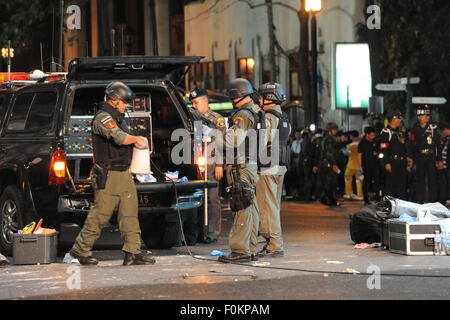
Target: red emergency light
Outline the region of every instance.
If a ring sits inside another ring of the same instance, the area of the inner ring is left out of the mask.
[[[18,72],[12,72],[11,71],[10,76],[11,81],[29,81],[30,79],[30,77],[28,73]],[[6,72],[1,72],[0,75],[0,82],[7,82],[9,78],[8,77],[8,73]]]

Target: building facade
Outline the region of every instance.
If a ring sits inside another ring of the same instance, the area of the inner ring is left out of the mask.
[[[255,87],[262,83],[272,79],[280,83],[287,91],[289,101],[301,101],[302,95],[299,83],[298,67],[296,67],[300,38],[300,23],[298,15],[301,0],[283,0],[273,1],[272,10],[274,28],[274,36],[280,47],[275,54],[275,69],[270,62],[270,46],[268,8],[264,0],[242,1],[226,1],[208,0],[201,2],[196,0],[184,6],[185,54],[204,56],[203,63],[190,72],[187,86],[199,85],[221,92],[231,78],[244,77],[250,80]],[[345,110],[336,110],[334,100],[334,73],[335,43],[356,43],[356,25],[364,21],[364,1],[356,0],[335,0],[331,1],[323,1],[322,11],[316,14],[317,21],[318,73],[319,83],[318,106],[321,116],[321,124],[331,121],[337,121],[345,129],[347,123],[351,122],[349,128],[360,128],[361,115],[350,115],[350,122]]]

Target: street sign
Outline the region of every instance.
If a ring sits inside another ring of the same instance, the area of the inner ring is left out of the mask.
[[[404,77],[405,78],[397,78],[393,80],[393,84],[407,84],[407,82],[408,78]],[[409,83],[412,84],[416,84],[420,83],[420,77],[412,77],[410,78],[409,79]]]
[[[406,91],[406,86],[403,84],[378,84],[374,87],[378,90],[383,91]]]
[[[446,98],[440,97],[413,97],[412,99],[412,103],[415,104],[444,104],[447,102]]]

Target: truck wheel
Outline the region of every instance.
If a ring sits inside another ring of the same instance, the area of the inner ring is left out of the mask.
[[[154,217],[156,218],[151,217],[141,218],[140,221],[141,233],[141,237],[146,246],[150,249],[168,249],[178,244],[181,238],[181,234],[180,225],[178,221],[174,222],[169,222],[165,220],[164,216]]]
[[[11,185],[6,187],[0,198],[0,224],[1,228],[0,233],[0,250],[5,254],[10,256],[12,255],[13,241],[13,234],[16,233],[24,227],[23,220],[23,202],[21,194],[16,186]]]

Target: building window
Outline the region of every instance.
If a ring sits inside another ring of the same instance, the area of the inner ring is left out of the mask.
[[[225,61],[215,61],[214,66],[214,73],[213,70],[213,66],[212,62],[206,62],[194,65],[191,69],[189,73],[188,87],[190,91],[196,87],[201,87],[209,90],[222,91],[225,89],[228,83],[229,71],[229,60]]]
[[[237,63],[237,68],[236,73],[237,77],[244,78],[250,81],[252,81],[255,62],[254,58],[250,57],[246,57],[248,58],[240,58]]]
[[[289,86],[290,98],[293,99],[301,99],[302,95],[301,89],[299,81],[298,65],[299,61],[298,57],[298,53],[293,53],[289,55],[290,62],[289,79]]]

